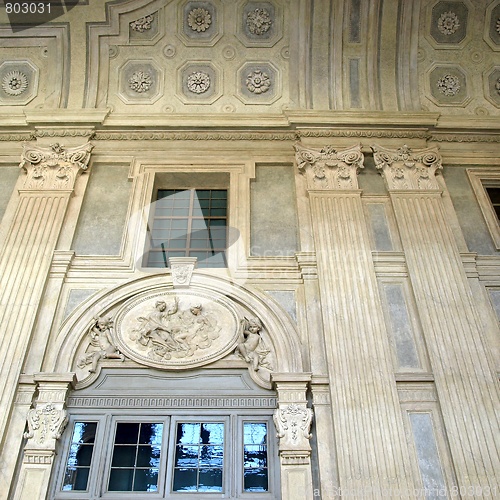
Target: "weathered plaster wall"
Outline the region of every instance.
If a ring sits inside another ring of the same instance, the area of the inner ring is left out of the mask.
[[[0,223],[2,219],[8,203],[12,194],[14,188],[17,180],[19,176],[19,167],[3,167],[0,171]]]
[[[119,254],[123,234],[126,223],[126,217],[129,200],[130,187],[131,185],[128,181],[128,167],[124,166],[94,165],[92,171],[77,227],[73,244],[73,248],[78,255],[115,255]]]

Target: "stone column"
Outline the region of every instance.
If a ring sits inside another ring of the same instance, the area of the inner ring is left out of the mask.
[[[34,407],[28,411],[28,431],[24,434],[27,441],[24,451],[23,460],[16,485],[13,500],[30,500],[46,498],[57,441],[60,437],[67,423],[66,398],[69,390],[76,381],[75,374],[47,374],[42,373],[34,375],[34,381],[38,383],[38,396]]]
[[[499,422],[496,413],[500,407],[498,383],[473,296],[453,233],[445,214],[441,189],[435,175],[437,170],[442,168],[439,154],[436,148],[413,150],[405,146],[393,151],[373,145],[376,166],[381,170],[388,186],[405,254],[408,269],[424,333],[459,487],[469,495],[478,495],[479,488],[491,488],[491,492],[499,490],[500,466],[500,443]]]
[[[88,143],[80,147],[66,149],[55,143],[49,148],[42,148],[38,146],[25,145],[22,155],[21,167],[25,173],[24,181],[15,215],[0,253],[0,449],[4,439],[7,426],[21,369],[31,337],[39,303],[46,283],[53,254],[76,179],[80,172],[87,169],[92,146]]]
[[[390,355],[390,347],[383,316],[368,235],[357,178],[357,169],[362,167],[363,157],[360,146],[339,150],[327,146],[319,151],[296,145],[296,157],[299,170],[305,174],[308,187],[317,259],[318,273],[328,367],[340,489],[368,498],[380,498],[383,494],[396,498],[410,498],[414,486],[403,424]]]
[[[307,385],[311,378],[310,374],[276,373],[271,376],[278,394],[278,407],[274,415],[274,420],[279,440],[279,447],[281,478],[281,496],[283,500],[313,500],[313,490],[310,455],[311,449],[309,442],[313,412],[307,405],[306,393]]]

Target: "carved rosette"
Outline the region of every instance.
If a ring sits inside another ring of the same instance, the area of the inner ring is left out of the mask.
[[[439,190],[440,187],[436,179],[436,171],[442,168],[441,158],[437,148],[432,148],[413,150],[406,145],[394,150],[387,149],[374,145],[372,148],[377,169],[381,170],[383,175],[390,190]]]
[[[48,148],[44,148],[27,144],[23,145],[20,167],[26,171],[27,175],[24,185],[24,189],[33,191],[46,190],[73,190],[76,178],[81,171],[87,170],[91,151],[93,147],[89,142],[82,146],[66,149],[62,145],[55,143]]]
[[[164,369],[185,369],[201,366],[226,356],[237,347],[240,336],[238,314],[227,298],[221,295],[190,290],[178,290],[166,289],[161,291],[147,292],[128,300],[117,314],[115,322],[116,340],[116,348],[131,359],[143,365]]]
[[[327,146],[319,150],[306,148],[296,143],[295,147],[297,164],[299,171],[307,176],[308,189],[313,190],[351,190],[358,189],[357,173],[359,168],[363,168],[363,161],[364,157],[361,151],[361,146],[357,145],[348,149],[338,150],[330,146]]]

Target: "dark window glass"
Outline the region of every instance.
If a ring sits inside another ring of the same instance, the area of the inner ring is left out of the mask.
[[[485,187],[486,191],[492,204],[498,220],[500,221],[500,188],[490,187]]]
[[[94,448],[95,438],[97,426],[97,422],[75,422],[72,437],[69,454],[64,477],[63,488],[64,491],[83,491],[87,490],[90,469]]]
[[[163,423],[122,423],[117,423],[108,489],[110,491],[136,491],[153,492],[158,490],[158,475],[160,463],[163,428]]]
[[[222,492],[224,451],[224,423],[216,423],[178,423],[177,427],[173,485],[173,491]]]
[[[198,258],[198,267],[226,267],[225,252],[227,245],[227,190],[213,189],[194,189],[190,190],[158,190],[157,200],[154,204],[154,218],[149,228],[150,236],[150,244],[145,264],[149,267],[167,267],[169,257],[189,256]]]
[[[243,441],[244,446],[243,455],[244,491],[251,492],[263,492],[268,491],[268,471],[267,424],[263,422],[244,422],[244,437]]]

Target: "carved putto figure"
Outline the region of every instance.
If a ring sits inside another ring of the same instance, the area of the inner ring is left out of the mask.
[[[204,312],[202,305],[198,303],[190,306],[182,311],[179,307],[179,300],[176,296],[173,303],[169,305],[163,300],[156,301],[155,310],[148,315],[136,318],[139,326],[131,331],[129,337],[147,350],[150,357],[159,360],[168,360],[172,358],[182,358],[191,357],[198,350],[207,349],[220,334],[220,328],[214,315],[208,312]]]
[[[123,361],[125,357],[117,348],[112,335],[112,327],[113,321],[108,317],[95,317],[93,325],[90,328],[88,333],[90,345],[86,354],[78,360],[77,366],[82,369],[87,365],[91,364],[90,372],[93,373],[97,370],[97,364],[100,359],[119,359]]]
[[[241,320],[240,327],[240,341],[236,348],[235,353],[240,355],[250,365],[253,370],[258,371],[261,367],[270,368],[269,362],[266,358],[270,351],[265,346],[260,333],[262,329],[262,324],[258,318],[245,318]]]

